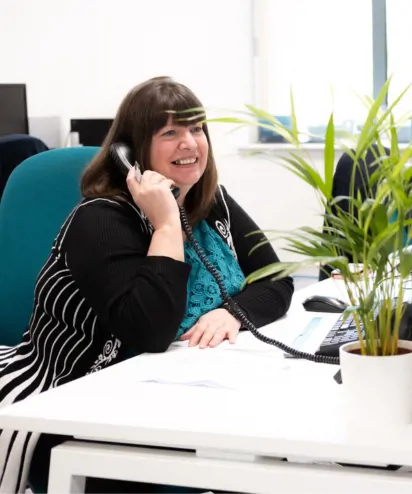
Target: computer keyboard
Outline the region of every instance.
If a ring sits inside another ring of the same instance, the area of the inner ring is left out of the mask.
[[[342,313],[320,345],[319,349],[314,353],[335,357],[339,357],[339,348],[344,344],[360,340],[359,339],[353,315],[350,313],[344,322],[343,320],[344,315]],[[399,298],[395,297],[392,300],[392,306],[396,307]],[[374,310],[375,318],[378,316],[378,308]],[[361,330],[362,336],[363,338],[365,335],[363,329]]]
[[[343,321],[343,313],[336,322],[322,342],[316,353],[328,356],[339,357],[339,348],[344,344],[359,340],[353,315],[349,315],[345,321]],[[362,330],[362,336],[364,336],[364,332]]]

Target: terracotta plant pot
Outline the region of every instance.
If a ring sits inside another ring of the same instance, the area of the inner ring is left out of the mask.
[[[379,424],[404,425],[412,422],[412,341],[398,340],[399,354],[392,356],[365,356],[360,354],[360,342],[344,344],[340,349],[340,362],[343,388],[345,396],[345,404],[348,416],[352,420],[360,421],[366,424],[375,423]]]

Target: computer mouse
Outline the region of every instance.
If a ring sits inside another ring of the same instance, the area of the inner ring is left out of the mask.
[[[338,313],[342,313],[348,306],[348,304],[341,300],[335,297],[316,295],[309,297],[303,302],[303,306],[306,311],[319,312]]]

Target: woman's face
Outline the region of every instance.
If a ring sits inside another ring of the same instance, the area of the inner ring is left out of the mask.
[[[186,194],[189,189],[200,180],[206,168],[208,155],[208,142],[201,123],[188,126],[175,125],[170,117],[166,126],[161,129],[153,136],[150,149],[150,161],[151,169],[174,181],[175,184],[180,187],[182,193]]]

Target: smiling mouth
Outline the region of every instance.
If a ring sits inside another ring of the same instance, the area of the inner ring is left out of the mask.
[[[189,159],[184,159],[173,161],[172,160],[172,164],[180,166],[189,165],[190,165],[194,164],[198,162],[198,158],[187,158]]]

